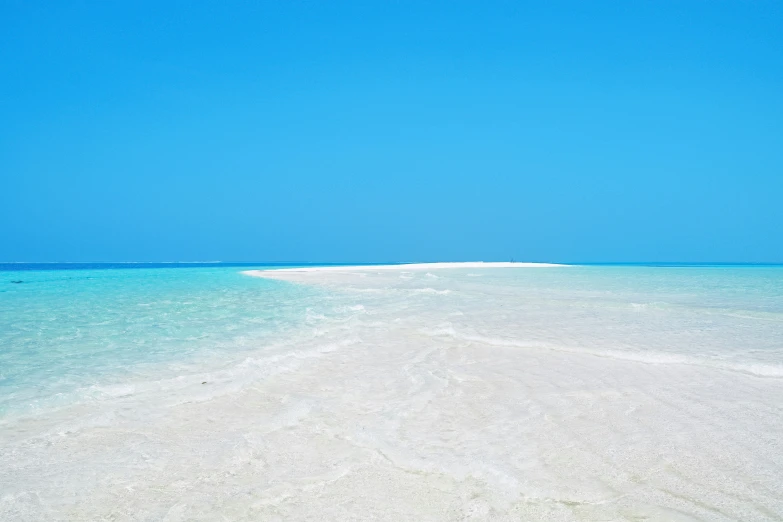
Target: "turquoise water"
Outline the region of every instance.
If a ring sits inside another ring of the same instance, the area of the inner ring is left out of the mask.
[[[0,415],[41,408],[80,399],[79,394],[90,393],[90,386],[104,386],[176,372],[195,360],[219,364],[234,360],[249,349],[256,349],[294,331],[304,323],[309,305],[318,292],[311,288],[241,275],[237,267],[201,267],[197,268],[158,268],[7,271],[0,273]]]

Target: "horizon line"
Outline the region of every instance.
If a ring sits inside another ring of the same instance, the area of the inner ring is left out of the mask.
[[[215,264],[276,265],[380,265],[442,263],[455,263],[472,262],[493,263],[497,262],[512,263],[544,263],[570,265],[696,265],[710,266],[731,265],[783,265],[783,261],[772,262],[766,261],[578,261],[574,262],[562,261],[474,261],[336,261],[230,261],[210,260],[208,261],[0,261],[0,265],[119,265],[126,264],[130,265],[177,264]]]

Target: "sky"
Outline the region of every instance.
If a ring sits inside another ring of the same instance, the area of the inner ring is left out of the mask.
[[[783,3],[775,1],[495,2],[491,1],[263,2],[136,1],[52,2],[0,0],[0,261],[152,261],[349,262],[499,260],[573,262],[783,262]]]

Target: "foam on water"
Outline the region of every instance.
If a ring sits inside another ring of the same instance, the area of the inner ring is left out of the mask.
[[[409,520],[497,519],[606,520],[774,520],[783,518],[783,446],[783,268],[656,268],[610,267],[490,268],[474,264],[460,268],[383,268],[277,271],[255,279],[223,267],[149,270],[56,271],[25,273],[26,283],[0,288],[0,520],[191,519],[267,520],[358,519]]]

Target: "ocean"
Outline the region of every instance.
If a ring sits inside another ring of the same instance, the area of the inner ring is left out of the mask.
[[[783,509],[783,266],[586,266],[508,267],[479,266],[309,269],[299,271],[283,266],[209,264],[28,265],[0,264],[0,520],[641,520],[782,520]]]

